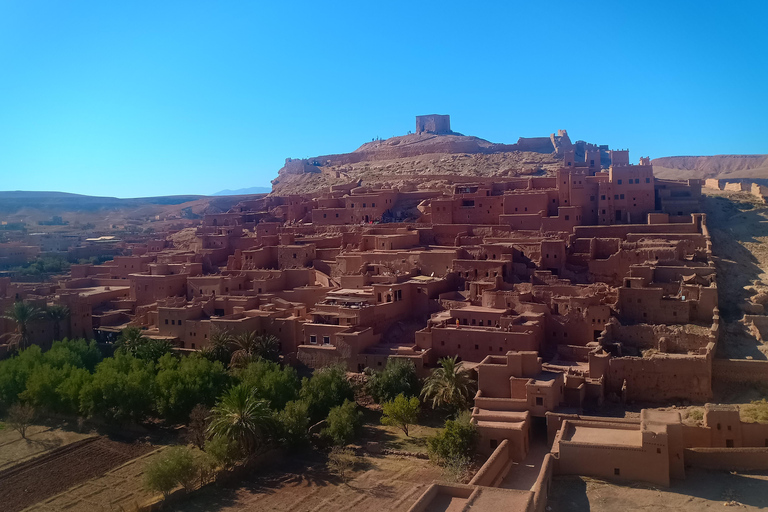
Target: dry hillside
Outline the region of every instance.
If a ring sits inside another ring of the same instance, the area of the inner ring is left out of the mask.
[[[743,178],[764,179],[768,178],[768,155],[717,155],[713,156],[681,156],[657,158],[652,160],[656,177],[671,179],[683,179],[698,178],[702,179],[713,178],[723,179],[728,178]]]

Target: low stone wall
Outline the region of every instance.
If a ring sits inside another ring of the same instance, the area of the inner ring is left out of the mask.
[[[726,359],[713,359],[713,379],[725,382],[749,382],[768,383],[768,360],[748,360]]]
[[[764,448],[688,448],[684,450],[684,460],[686,466],[708,469],[738,471],[768,470],[768,447]]]

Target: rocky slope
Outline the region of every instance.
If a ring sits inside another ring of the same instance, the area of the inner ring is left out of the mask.
[[[445,187],[452,176],[513,176],[529,174],[543,174],[558,167],[560,160],[553,152],[554,147],[548,138],[521,139],[515,144],[496,144],[480,138],[457,134],[437,135],[424,133],[407,135],[364,144],[352,153],[320,156],[304,160],[288,160],[273,182],[273,194],[290,194],[311,193],[333,185],[362,181],[365,185],[428,188]]]

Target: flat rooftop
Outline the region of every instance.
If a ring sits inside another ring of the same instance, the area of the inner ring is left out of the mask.
[[[579,443],[609,445],[617,446],[638,447],[642,447],[642,434],[640,430],[628,430],[612,428],[605,428],[582,426],[575,425],[571,428],[564,440]]]

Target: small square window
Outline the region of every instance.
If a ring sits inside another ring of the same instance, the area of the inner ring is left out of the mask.
[[[614,468],[614,475],[619,476],[620,476],[620,468]]]
[[[622,180],[620,178],[617,183],[620,185],[622,184]]]
[[[323,336],[323,344],[325,345],[329,345],[330,343],[330,337],[328,336]]]
[[[309,340],[310,340],[310,344],[317,344],[317,336],[315,335],[310,335]]]

